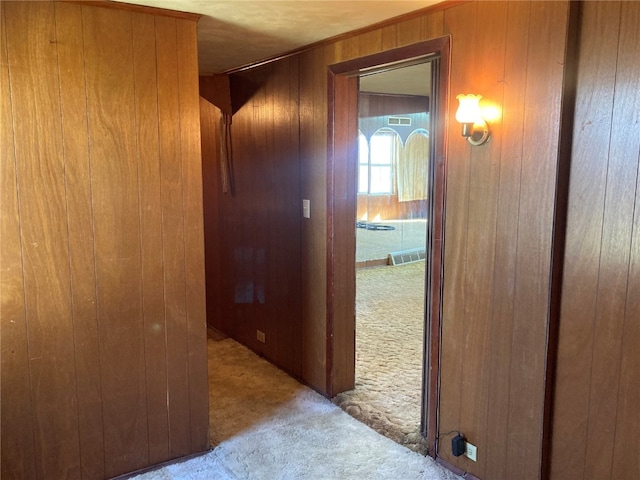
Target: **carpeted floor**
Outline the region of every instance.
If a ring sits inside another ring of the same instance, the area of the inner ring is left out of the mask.
[[[210,425],[213,450],[207,454],[134,477],[139,480],[166,480],[173,479],[196,480],[210,479],[233,480],[356,480],[360,479],[375,480],[453,480],[461,478],[438,465],[429,457],[424,457],[393,442],[352,418],[326,399],[293,379],[233,340],[210,338],[209,343]]]
[[[357,287],[356,314],[356,389],[335,396],[333,401],[349,414],[396,442],[422,454],[426,454],[426,443],[420,432],[423,344],[424,318],[424,286],[425,262],[419,262],[395,267],[387,266],[358,270],[356,275]]]
[[[387,259],[389,253],[416,248],[424,248],[426,244],[426,219],[413,219],[411,220],[387,220],[375,223],[393,226],[395,230],[369,230],[361,228],[356,228],[356,262],[361,262],[382,259]]]

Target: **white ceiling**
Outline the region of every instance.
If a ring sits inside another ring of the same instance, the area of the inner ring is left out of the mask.
[[[201,14],[202,18],[198,21],[199,74],[218,73],[282,54],[301,47],[438,3],[443,0],[275,0],[115,0],[135,4]]]
[[[360,91],[368,92],[413,95],[431,96],[431,63],[427,62],[414,65],[402,67],[360,77]]]

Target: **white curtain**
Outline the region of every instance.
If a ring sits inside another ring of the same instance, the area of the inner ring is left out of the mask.
[[[429,153],[429,135],[426,130],[420,129],[411,133],[406,142],[403,153],[398,159],[396,172],[398,200],[402,202],[421,200],[427,199],[428,195],[428,175]]]

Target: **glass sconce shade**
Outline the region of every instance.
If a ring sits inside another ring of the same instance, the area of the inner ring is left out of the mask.
[[[459,102],[459,106],[455,115],[456,120],[462,125],[461,135],[471,144],[476,146],[481,145],[489,139],[490,133],[488,125],[484,119],[479,104],[482,95],[466,94],[461,94],[456,97]]]
[[[463,124],[474,123],[481,121],[482,117],[480,109],[479,102],[482,97],[481,95],[467,94],[461,94],[456,97],[459,101],[459,105],[455,117],[458,122]]]

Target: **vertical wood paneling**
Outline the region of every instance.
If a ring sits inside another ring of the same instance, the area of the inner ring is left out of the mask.
[[[468,188],[470,163],[470,150],[465,141],[449,141],[448,147],[444,263],[445,269],[443,291],[442,344],[440,405],[440,432],[447,432],[460,429],[462,378],[462,359],[465,342],[464,336],[465,284],[467,257],[465,237],[468,220]],[[472,79],[464,66],[468,62],[472,62],[473,53],[464,46],[473,42],[475,31],[474,19],[477,11],[477,3],[469,3],[458,8],[446,10],[444,20],[445,34],[452,34],[451,63],[450,110],[455,109],[455,95],[472,85]],[[451,456],[449,438],[442,438],[438,454],[452,463],[455,458]],[[455,124],[450,124],[450,139],[461,140],[455,136],[458,129]]]
[[[178,61],[176,23],[175,19],[157,17],[156,22],[156,35],[158,90],[158,107],[159,115],[163,250],[165,311],[167,352],[169,357],[179,359],[167,363],[168,378],[169,429],[171,433],[169,452],[172,457],[186,455],[190,450],[190,427],[188,345],[186,299],[185,243],[183,209],[183,167],[181,151],[181,136],[180,99],[178,95]]]
[[[183,187],[183,206],[185,254],[188,350],[190,426],[191,432],[191,451],[205,451],[208,447],[208,387],[206,333],[205,279],[203,262],[204,254],[203,205],[199,113],[197,46],[194,41],[197,37],[196,22],[177,19],[178,87],[180,107],[181,148],[183,171],[182,179]]]
[[[73,324],[70,285],[69,251],[61,120],[54,10],[54,3],[13,2],[5,5],[7,46],[15,143],[16,173],[19,203],[21,241],[24,272],[25,306],[28,337],[29,370],[35,435],[36,472],[38,478],[80,477],[80,456]]]
[[[290,274],[290,257],[300,258],[300,239],[299,234],[301,226],[299,143],[299,84],[298,80],[299,68],[299,59],[296,57],[285,60],[276,70],[267,92],[272,92],[275,99],[270,106],[273,111],[274,129],[269,134],[273,140],[269,140],[272,170],[279,173],[273,178],[272,188],[277,189],[279,184],[287,185],[287,189],[282,189],[282,198],[273,207],[274,212],[280,210],[289,214],[281,215],[274,225],[277,231],[296,232],[295,240],[287,244],[286,248],[282,248],[282,239],[278,236],[272,236],[270,242],[271,259],[265,288],[272,298],[268,305],[267,319],[275,319],[276,331],[271,340],[275,348],[274,357],[279,365],[286,365],[288,370],[299,378],[301,374],[301,323],[299,318],[300,306],[300,292],[299,271]],[[291,319],[282,314],[281,307],[285,304],[296,314]],[[273,288],[277,285],[282,285],[281,278],[293,277],[285,284],[285,288]],[[281,145],[285,146],[280,155],[272,145]]]
[[[616,83],[614,95],[606,180],[597,296],[594,329],[594,344],[592,358],[586,453],[586,476],[593,478],[606,478],[611,475],[616,425],[611,419],[616,418],[619,388],[621,359],[624,328],[633,222],[637,196],[638,155],[640,151],[640,133],[634,132],[633,123],[638,121],[640,109],[640,85],[638,61],[640,57],[639,9],[625,5],[620,14],[620,30],[617,54]]]
[[[640,370],[640,351],[637,347],[640,343],[640,288],[640,211],[638,207],[640,195],[640,183],[637,176],[636,190],[635,215],[633,222],[633,236],[631,245],[624,322],[621,333],[622,343],[620,350],[621,358],[619,369],[616,373],[619,377],[615,423],[615,434],[611,464],[611,471],[610,478],[640,478],[640,457],[629,453],[640,450],[638,435],[640,428],[640,384],[637,380],[637,374]],[[640,166],[640,154],[637,161]]]
[[[359,55],[362,56],[377,53],[382,50],[382,41],[383,39],[382,30],[378,29],[360,35],[358,36],[359,44]]]
[[[149,463],[157,463],[169,457],[169,426],[168,422],[166,325],[164,313],[165,302],[163,288],[164,268],[162,254],[162,219],[159,144],[155,22],[153,17],[140,14],[132,14],[132,31],[137,147],[141,255],[142,265],[142,302],[144,325],[144,337],[149,449]]]
[[[397,26],[394,24],[381,28],[381,49],[382,51],[394,48],[397,46]]]
[[[397,37],[397,46],[402,46],[418,42],[425,39],[423,24],[423,17],[415,17],[398,23],[396,27]]]
[[[521,33],[528,30],[530,2],[510,2],[508,6],[506,36],[507,49],[504,55],[504,89],[502,99],[501,138],[501,149],[496,226],[495,251],[500,253],[495,256],[493,268],[492,317],[488,343],[490,352],[486,433],[487,437],[486,450],[487,461],[485,477],[493,479],[506,479],[506,455],[508,440],[508,417],[503,413],[508,409],[509,397],[503,393],[509,391],[510,358],[512,354],[511,336],[512,332],[515,267],[517,248],[517,239],[513,232],[517,231],[522,153],[522,141],[524,133],[524,100],[526,76],[527,72],[521,66],[521,62],[526,61],[529,38]]]
[[[495,141],[490,141],[481,148],[473,148],[460,137],[453,137],[452,141],[462,142],[471,153],[468,193],[468,219],[466,235],[467,269],[465,277],[464,344],[462,355],[462,391],[460,425],[471,443],[487,446],[486,432],[491,351],[486,348],[492,323],[492,301],[494,257],[501,254],[495,250],[497,205],[499,173],[499,162],[495,160],[501,158],[501,124],[495,121],[491,126]],[[475,89],[488,99],[500,99],[503,94],[503,85],[504,63],[494,59],[504,58],[507,14],[507,4],[503,2],[480,2],[477,7],[474,45],[483,47],[476,49],[470,68],[476,72],[473,84],[465,86],[464,93]],[[485,478],[487,455],[480,455],[475,464],[464,458],[465,470],[473,471],[479,478]]]
[[[640,423],[637,379],[638,357],[638,284],[637,280],[638,170],[640,163],[640,134],[631,127],[640,108],[638,56],[640,52],[640,36],[637,27],[640,17],[640,7],[632,2],[597,2],[583,5],[574,136],[561,316],[555,396],[551,472],[553,479],[571,474],[574,478],[636,478],[640,473],[640,461],[628,452],[638,450],[637,430]],[[567,455],[562,446],[562,439],[570,435],[583,447]]]
[[[201,135],[202,167],[204,231],[206,271],[206,303],[207,323],[223,331],[230,331],[226,318],[221,315],[222,307],[224,282],[222,273],[223,269],[222,240],[220,215],[222,200],[217,197],[222,188],[221,175],[219,167],[220,157],[221,110],[202,97],[200,97],[200,121]]]
[[[218,237],[217,241],[208,238],[207,248],[220,262],[219,266],[211,265],[209,257],[207,274],[220,291],[210,295],[220,301],[219,318],[208,317],[210,324],[238,340],[296,377],[302,376],[302,341],[300,269],[295,267],[301,254],[301,203],[299,149],[299,59],[294,57],[250,71],[233,75],[230,80],[232,97],[235,112],[231,129],[233,146],[232,169],[233,191],[225,194],[220,191],[218,179],[222,172],[217,160],[206,159],[207,178],[214,178],[215,186],[207,186],[207,230]],[[220,114],[214,109],[206,107],[203,113],[203,151],[219,159],[216,149],[219,122],[210,117]],[[265,343],[258,341],[257,331],[265,332]],[[216,271],[229,273],[216,279],[212,277]]]
[[[208,408],[205,342],[202,211],[198,113],[195,21],[182,19],[164,32],[156,30],[156,16],[65,2],[3,2],[0,57],[2,112],[2,247],[2,475],[10,478],[100,478],[111,477],[207,448]],[[165,311],[184,320],[182,331],[166,334]],[[167,363],[180,382],[177,395],[167,389]],[[157,36],[163,44],[163,76],[156,69]],[[158,83],[162,85],[160,103],[164,108],[164,131],[159,130]],[[168,261],[171,276],[166,303],[164,272]],[[168,405],[176,412],[175,427],[169,428]],[[161,132],[165,156],[161,175],[160,152]],[[169,441],[184,445],[170,452]],[[162,192],[168,198],[163,213]]]
[[[636,126],[640,107],[640,66],[637,60],[640,55],[640,4],[633,2],[622,3],[618,55],[616,95],[613,113],[615,129],[612,136],[612,148],[610,154],[614,159],[619,156],[624,158],[624,169],[614,170],[617,176],[634,176],[633,167],[635,162],[635,195],[633,199],[628,199],[629,207],[633,201],[634,208],[633,217],[628,219],[630,225],[623,227],[631,230],[624,319],[619,331],[611,333],[620,337],[620,345],[619,349],[620,361],[617,371],[613,371],[612,376],[618,376],[615,433],[613,440],[610,478],[640,478],[640,458],[628,453],[640,450],[640,442],[638,435],[640,428],[640,382],[637,381],[640,370],[640,322],[640,133],[633,126],[633,119],[635,114]],[[594,427],[593,432],[597,438],[598,433]],[[623,178],[623,182],[629,181]]]
[[[0,6],[0,186],[0,204],[2,208],[0,219],[0,325],[2,332],[0,359],[2,372],[0,390],[2,394],[2,411],[0,427],[0,449],[2,453],[0,476],[4,478],[36,478],[35,436],[30,385],[29,353],[23,270],[23,261],[21,253],[20,222],[18,196],[9,68],[7,54],[5,3]]]
[[[91,198],[91,176],[89,158],[86,92],[83,49],[81,7],[60,3],[55,5],[57,43],[60,78],[60,92],[65,166],[66,196],[70,258],[70,266],[73,308],[80,445],[82,475],[91,478],[99,478],[105,475],[102,405],[101,364],[99,356],[99,340],[95,285],[96,279],[94,258],[93,225]]]
[[[574,133],[572,156],[581,160],[572,163],[567,221],[566,250],[568,258],[565,262],[563,284],[577,286],[573,288],[564,288],[559,332],[560,342],[558,350],[553,438],[586,438],[589,390],[591,355],[597,291],[606,176],[606,163],[602,161],[609,151],[609,137],[615,78],[615,57],[609,53],[616,50],[619,9],[619,5],[594,2],[583,5],[582,31],[578,72],[578,97],[586,100],[576,102],[574,125],[579,126],[583,134]],[[551,476],[558,479],[565,475],[575,475],[578,479],[583,477],[587,442],[579,443],[580,447],[565,453],[555,448],[558,440],[554,440]],[[604,27],[602,38],[595,34]],[[568,335],[572,341],[564,343]]]
[[[559,126],[567,25],[568,5],[564,2],[531,2],[530,34],[547,40],[543,42],[529,42],[524,122],[527,127],[537,125],[539,135],[525,135],[523,141],[523,155],[519,212],[514,319],[512,338],[512,351],[519,354],[512,355],[509,408],[509,440],[507,454],[507,478],[535,478],[540,467],[540,438],[539,429],[542,424],[544,393],[544,374],[548,317],[550,264],[558,148],[559,142]]]
[[[83,23],[88,106],[89,110],[89,140],[94,223],[97,302],[102,372],[103,407],[106,474],[110,476],[140,468],[148,463],[148,438],[143,323],[137,320],[142,319],[142,291],[137,156],[135,122],[134,71],[131,14],[127,12],[83,7]]]
[[[358,98],[357,79],[341,75],[333,75],[332,95],[335,106],[331,106],[329,110],[333,115],[328,128],[330,155],[329,165],[327,173],[329,183],[327,191],[329,199],[340,198],[327,206],[327,213],[330,219],[328,226],[328,237],[332,243],[332,251],[328,252],[327,275],[333,281],[327,285],[328,311],[328,327],[331,337],[327,339],[329,355],[333,362],[328,373],[327,391],[332,395],[352,388],[355,384],[355,333],[352,323],[338,320],[355,317],[355,232],[353,226],[356,217],[357,143],[350,141],[357,138],[358,106]]]
[[[441,37],[444,33],[444,11],[438,11],[422,17],[422,24],[421,29],[422,29],[424,38],[428,39]]]
[[[301,246],[302,352],[302,377],[317,390],[323,391],[326,385],[326,342],[326,291],[316,285],[326,285],[326,251],[323,240],[326,235],[326,167],[326,144],[321,141],[327,137],[321,132],[326,131],[326,119],[322,119],[317,113],[325,104],[326,95],[322,96],[326,75],[324,68],[324,51],[321,47],[303,54],[300,59],[300,108],[301,197],[311,200],[311,219],[303,219],[301,230]]]

